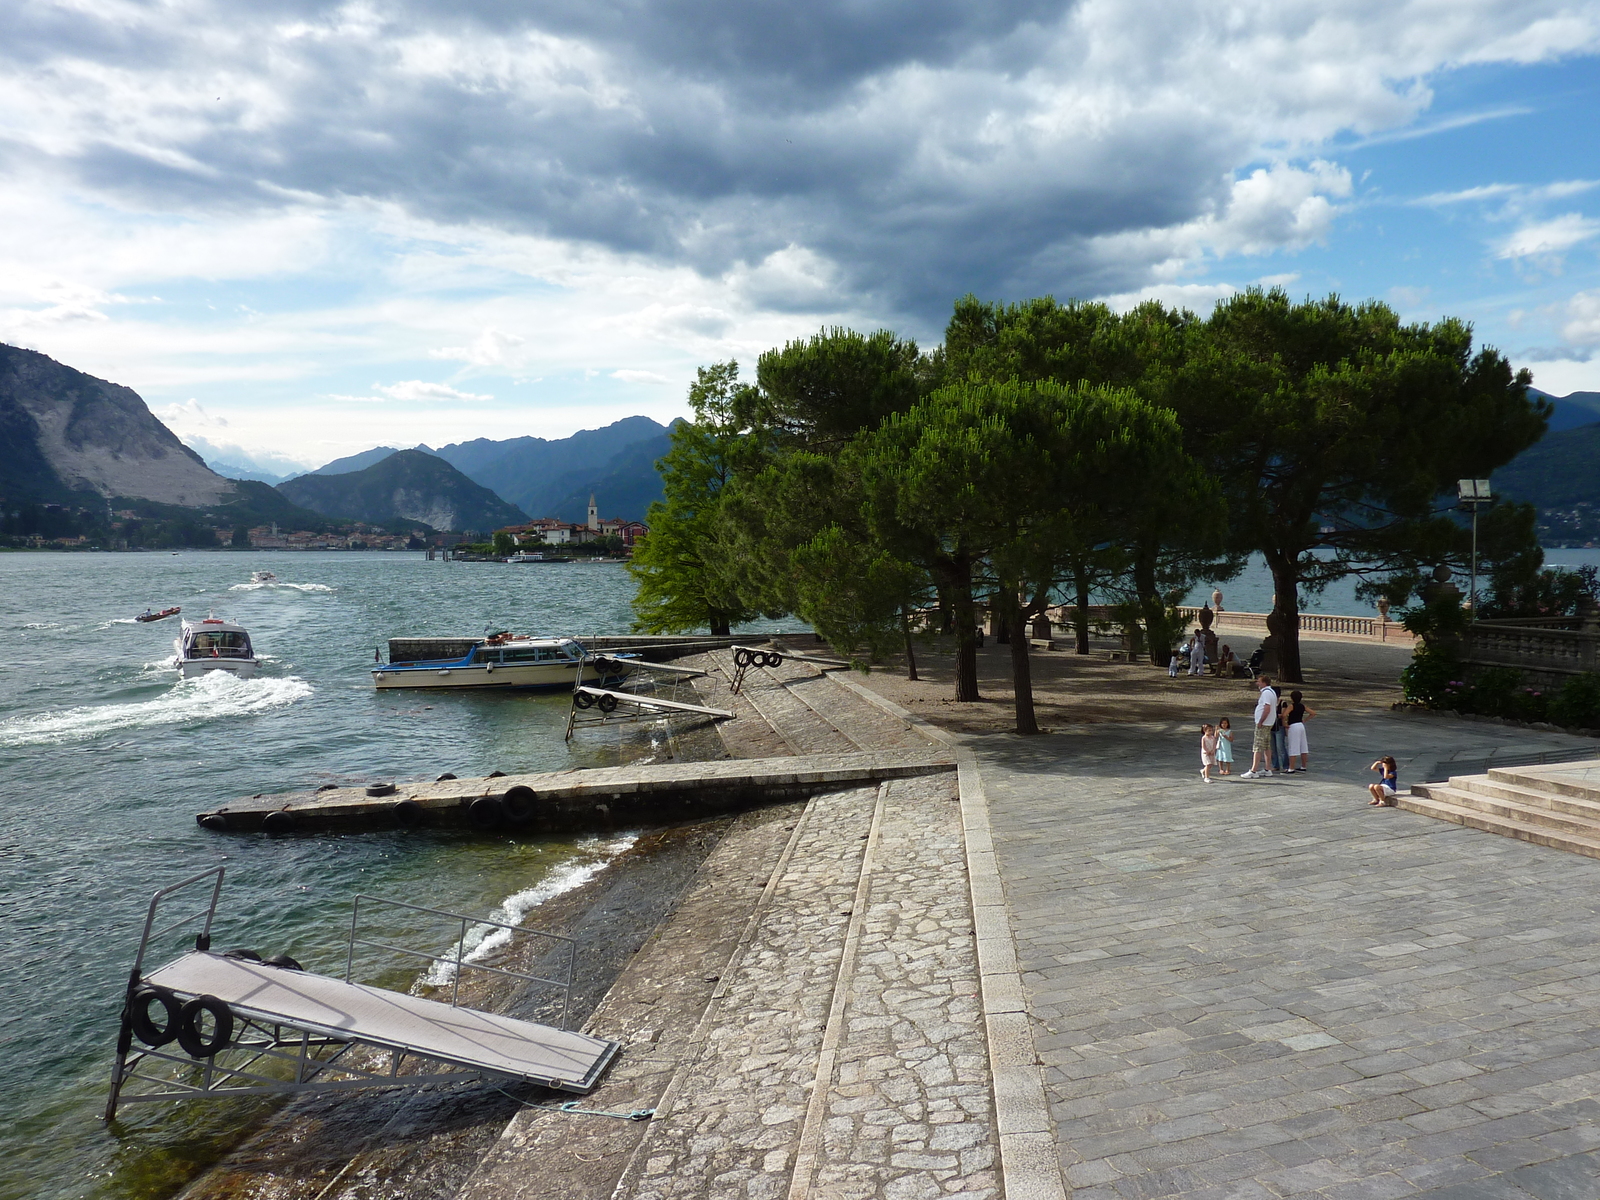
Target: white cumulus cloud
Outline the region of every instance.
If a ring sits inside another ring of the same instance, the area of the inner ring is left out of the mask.
[[[669,382],[666,376],[653,371],[633,369],[620,369],[611,372],[611,377],[627,383],[660,384],[665,384]]]
[[[1524,225],[1502,242],[1496,255],[1504,260],[1557,255],[1600,234],[1600,221],[1577,213],[1570,213],[1548,220]]]

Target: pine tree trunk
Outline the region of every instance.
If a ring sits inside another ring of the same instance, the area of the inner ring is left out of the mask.
[[[1172,631],[1168,624],[1165,606],[1157,588],[1155,572],[1155,552],[1141,548],[1135,555],[1133,571],[1139,606],[1146,632],[1147,648],[1150,660],[1156,666],[1164,667],[1168,665],[1173,641]]]
[[[977,631],[976,608],[972,593],[972,565],[969,555],[959,554],[945,557],[936,566],[943,592],[949,600],[956,643],[956,701],[961,702],[975,702],[981,700],[977,675]]]
[[[1075,569],[1076,603],[1074,615],[1074,623],[1076,638],[1076,653],[1080,655],[1090,654],[1089,641],[1089,626],[1088,609],[1090,594],[1088,570],[1080,566]]]
[[[918,672],[909,612],[903,607],[901,612],[907,664],[907,681],[918,681]]]
[[[713,611],[708,617],[712,636],[731,636],[731,631],[729,617],[722,613]]]
[[[1010,642],[1013,682],[1016,732],[1020,735],[1038,734],[1031,681],[1030,642],[1023,634],[1026,619],[1021,607],[1015,599],[1014,588],[1004,592],[1005,610],[1008,626],[1017,633]]]
[[[1299,638],[1298,572],[1295,556],[1269,553],[1265,556],[1273,577],[1275,594],[1273,609],[1267,619],[1268,634],[1274,637],[1277,654],[1277,682],[1303,683]]]

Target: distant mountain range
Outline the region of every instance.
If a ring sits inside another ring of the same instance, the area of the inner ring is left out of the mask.
[[[418,450],[401,450],[388,455],[360,470],[333,474],[309,474],[278,484],[278,490],[293,503],[329,516],[339,516],[386,526],[407,520],[437,531],[476,531],[487,533],[505,525],[527,523],[526,513],[474,482],[437,455]]]
[[[585,430],[563,439],[546,439],[528,436],[504,440],[478,439],[434,449],[422,444],[411,450],[444,459],[468,479],[528,513],[579,523],[586,518],[589,495],[595,495],[605,518],[642,519],[650,504],[662,498],[662,484],[654,463],[670,449],[670,429],[644,416],[633,416],[596,430]],[[316,476],[340,476],[363,471],[402,451],[392,447],[379,447],[332,461],[293,482]]]

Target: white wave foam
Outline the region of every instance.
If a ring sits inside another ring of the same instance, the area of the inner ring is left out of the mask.
[[[520,925],[529,913],[547,901],[584,885],[638,841],[636,835],[626,835],[610,842],[594,844],[603,856],[596,859],[570,861],[556,868],[536,885],[510,895],[490,916],[491,920],[510,925]],[[479,962],[509,943],[514,935],[513,931],[493,925],[482,924],[469,927],[461,944],[463,962]],[[451,946],[449,960],[437,960],[421,980],[423,984],[436,987],[449,985],[455,977],[455,947]]]
[[[165,695],[142,703],[79,707],[0,721],[0,746],[55,744],[94,737],[113,731],[200,722],[214,719],[253,715],[288,706],[313,694],[311,685],[296,677],[242,679],[218,670],[195,679],[181,680]]]
[[[251,582],[232,585],[229,591],[253,591],[265,589],[284,589],[305,592],[326,592],[330,593],[337,590],[331,586],[318,583],[294,583],[282,581],[274,582]]]
[[[34,630],[45,629],[56,629],[65,628],[61,624],[50,622],[33,622],[25,623],[21,628]]]

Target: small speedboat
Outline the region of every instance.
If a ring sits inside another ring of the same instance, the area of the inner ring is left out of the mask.
[[[251,582],[257,584],[270,584],[278,582],[277,576],[271,570],[257,570],[252,573]]]
[[[224,670],[243,678],[252,677],[259,665],[259,660],[254,654],[249,634],[240,626],[210,614],[203,620],[183,620],[179,637],[174,642],[176,657],[174,664],[184,677],[193,678],[214,670]]]
[[[622,681],[635,669],[629,655],[607,654],[602,657],[590,656],[575,639],[538,637],[500,633],[477,639],[436,639],[434,646],[453,649],[458,657],[409,660],[402,657],[404,643],[413,639],[393,639],[390,645],[390,662],[372,667],[374,686],[380,689],[504,688],[571,688],[580,677],[585,684]]]
[[[160,621],[172,616],[178,615],[181,611],[180,606],[173,606],[159,611],[154,611],[148,608],[145,612],[136,616],[134,620],[138,622],[145,623]]]

